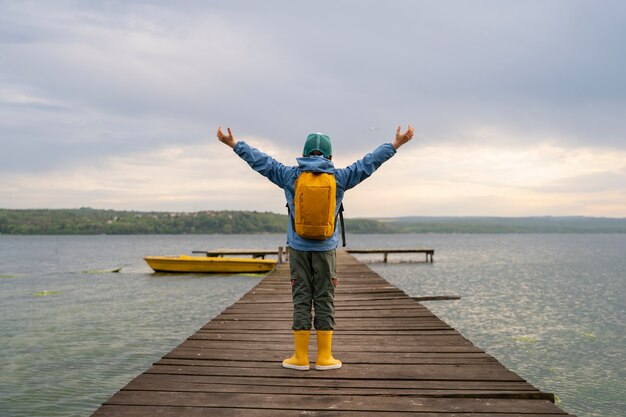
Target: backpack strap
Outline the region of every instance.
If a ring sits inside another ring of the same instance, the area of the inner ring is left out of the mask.
[[[288,213],[288,215],[290,219],[292,226],[292,228],[295,232],[295,221],[294,216],[292,216],[290,208],[288,203],[287,202],[286,206]]]
[[[341,225],[342,243],[342,247],[345,247],[346,245],[345,227],[343,213],[344,209],[343,205],[343,201],[340,205],[339,212],[338,210],[338,215],[340,219]],[[336,224],[336,220],[338,219],[335,219],[335,226]]]

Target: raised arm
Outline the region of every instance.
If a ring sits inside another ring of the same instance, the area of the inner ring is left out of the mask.
[[[237,142],[234,137],[230,128],[227,128],[228,134],[228,135],[224,134],[221,129],[221,127],[218,127],[217,133],[217,137],[221,142],[234,149],[235,146]]]
[[[367,154],[360,160],[345,168],[338,169],[334,172],[337,179],[347,191],[352,188],[370,176],[386,161],[394,155],[397,149],[412,139],[414,130],[410,124],[405,132],[401,132],[401,127],[398,126],[394,142],[381,145],[372,152]]]
[[[248,163],[251,168],[267,178],[272,182],[283,189],[289,178],[295,171],[295,167],[287,167],[270,156],[259,150],[249,145],[243,140],[237,142],[230,128],[227,128],[228,134],[223,133],[220,126],[217,131],[217,137],[219,141],[232,148],[238,156]]]
[[[414,130],[413,125],[409,124],[407,129],[403,134],[401,131],[401,126],[398,126],[395,139],[392,145],[396,150],[406,143],[411,140],[413,136]]]

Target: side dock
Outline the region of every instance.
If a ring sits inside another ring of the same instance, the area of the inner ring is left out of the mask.
[[[328,371],[295,371],[282,368],[281,361],[292,354],[291,309],[289,266],[283,263],[249,292],[113,396],[94,413],[94,417],[144,417],[255,416],[268,417],[297,416],[335,416],[368,417],[389,415],[398,416],[444,417],[473,415],[506,416],[521,415],[530,416],[569,415],[554,404],[553,394],[541,392],[477,347],[419,303],[372,271],[369,267],[344,252],[338,252],[338,286],[336,291],[337,327],[333,341],[333,355],[344,362],[343,369]],[[312,330],[309,357],[315,361],[316,341]]]

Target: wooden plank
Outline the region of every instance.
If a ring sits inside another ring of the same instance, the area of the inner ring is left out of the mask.
[[[136,382],[125,387],[125,391],[151,391],[223,393],[277,394],[300,395],[321,395],[328,396],[332,395],[389,396],[413,396],[443,398],[489,398],[512,399],[535,399],[550,400],[547,394],[537,391],[500,391],[496,393],[490,390],[485,391],[479,390],[430,390],[408,389],[402,390],[382,388],[344,388],[339,393],[337,389],[328,387],[276,386],[242,385],[230,385],[219,382],[211,384],[203,383],[199,384],[174,382],[168,380],[160,384]]]
[[[351,364],[333,372],[332,377],[338,379],[365,379],[398,380],[463,380],[480,381],[484,380],[497,381],[525,381],[514,373],[501,366],[467,365],[462,366],[456,365],[431,365],[409,366],[401,364],[385,364],[380,366],[365,364]],[[195,366],[191,363],[187,365],[155,365],[145,372],[150,373],[165,373],[175,375],[213,375],[236,376],[266,376],[278,378],[289,378],[295,376],[293,371],[279,367],[257,368],[214,367],[208,366]],[[329,378],[328,372],[309,372],[308,378]]]
[[[358,349],[369,349],[376,346],[387,345],[399,346],[438,345],[457,345],[461,344],[472,345],[470,341],[458,334],[418,335],[388,336],[370,335],[352,335],[344,333],[340,335],[334,343],[334,347],[345,351],[347,347],[355,346],[359,346]],[[200,348],[212,346],[219,348],[219,342],[234,342],[279,343],[291,347],[293,342],[293,336],[289,333],[274,335],[261,342],[258,341],[258,336],[253,334],[245,333],[218,333],[202,332],[191,337],[181,344],[180,347],[193,347]],[[314,331],[311,338],[311,346],[314,347],[316,338]]]
[[[365,331],[360,334],[354,334],[342,333],[343,338],[335,336],[333,346],[341,350],[349,350],[349,348],[364,349],[368,351],[394,351],[393,346],[404,347],[444,346],[451,346],[456,347],[460,346],[475,347],[472,343],[458,334],[431,334],[408,335],[404,338],[400,335],[373,335],[370,339]],[[271,348],[275,346],[293,346],[293,335],[288,333],[268,335],[265,340],[259,341],[253,335],[239,332],[217,332],[203,331],[195,334],[184,342],[187,346],[206,347],[210,344],[218,345],[222,342],[233,343],[233,342],[252,343]],[[311,336],[310,348],[315,347],[317,337]],[[387,345],[389,350],[384,350]]]
[[[393,252],[398,253],[402,253],[425,252],[434,252],[434,249],[407,248],[350,248],[346,250],[349,254],[360,253],[385,253],[383,252],[391,253]]]
[[[338,296],[335,300],[337,304],[344,304],[347,306],[359,306],[366,307],[369,303],[373,306],[380,305],[387,305],[391,308],[398,306],[412,305],[408,303],[416,302],[407,297],[369,297],[371,298],[355,297],[351,298]],[[244,308],[255,305],[262,309],[269,307],[277,306],[282,303],[286,306],[278,306],[282,308],[289,307],[293,304],[292,299],[286,296],[278,299],[250,298],[240,299],[237,304],[239,308]],[[393,305],[389,305],[391,301]]]
[[[335,299],[336,305],[341,304],[342,308],[342,312],[357,311],[388,311],[412,309],[418,311],[420,308],[423,312],[426,307],[407,304],[409,302],[417,303],[417,299],[413,301],[409,298],[372,298],[366,299]],[[243,312],[258,311],[259,313],[280,311],[292,313],[293,303],[290,299],[283,298],[270,301],[261,299],[250,299],[238,301],[237,310],[231,310],[234,312]]]
[[[479,348],[472,345],[466,345],[450,346],[446,345],[430,346],[427,345],[423,346],[398,345],[394,346],[368,345],[359,345],[355,346],[351,346],[347,349],[340,346],[333,349],[337,352],[355,351],[360,348],[360,352],[364,352],[373,354],[380,353],[420,353],[443,354],[455,353],[470,354],[478,354],[483,352]],[[292,345],[271,345],[268,347],[259,346],[255,343],[232,342],[223,344],[215,345],[215,349],[225,349],[251,351],[257,350],[265,352],[277,349],[283,351],[288,351],[292,349]],[[315,351],[315,347],[311,346],[309,350],[311,353]]]
[[[356,396],[334,396],[267,394],[183,392],[151,391],[137,391],[123,390],[105,404],[130,405],[173,406],[218,407],[223,408],[234,407],[244,409],[275,409],[278,403],[282,409],[302,410],[367,411],[394,412],[398,411],[409,412],[443,412],[452,413],[461,410],[471,413],[508,413],[513,406],[518,414],[526,414],[537,412],[560,414],[566,414],[548,400],[507,399],[455,398],[453,402],[447,398],[415,397]]]
[[[313,417],[380,417],[381,413],[376,412],[356,411],[308,410],[304,412],[300,410],[278,409],[221,408],[215,407],[210,408],[196,407],[131,406],[121,405],[110,405],[106,404],[95,413],[93,417],[117,417],[121,416],[132,417],[218,417],[300,417],[304,416]],[[393,417],[478,417],[476,413],[433,413],[411,412],[394,412]],[[488,417],[512,417],[511,413],[489,413]],[[554,417],[554,414],[532,414],[533,417]]]
[[[459,334],[451,328],[446,330],[432,329],[410,330],[378,330],[370,329],[362,331],[358,330],[336,330],[334,334],[337,336],[349,335],[366,336],[370,335],[375,336],[411,336],[434,335],[450,335]],[[251,333],[245,330],[225,329],[200,329],[188,339],[200,339],[204,338],[208,335],[217,335],[221,334],[226,335],[250,335]],[[293,333],[291,329],[287,328],[281,328],[279,329],[270,329],[264,330],[264,334],[268,336],[277,335],[288,335],[293,337]]]
[[[373,253],[375,254],[386,253],[434,253],[434,249],[422,249],[400,248],[380,248],[376,249],[347,249],[347,252],[351,254],[368,254]]]
[[[278,393],[296,395],[309,395],[313,394],[334,395],[404,395],[427,396],[445,398],[466,397],[478,397],[489,395],[493,398],[547,399],[544,394],[530,385],[522,386],[513,386],[508,389],[486,385],[477,385],[473,387],[460,386],[454,389],[449,386],[441,388],[434,384],[402,388],[390,387],[336,385],[324,383],[314,385],[304,379],[300,382],[294,381],[290,384],[282,384],[271,379],[250,379],[231,377],[200,377],[183,375],[177,378],[173,378],[168,375],[152,374],[143,374],[136,378],[127,385],[123,390],[146,391],[212,392],[267,393]]]
[[[381,353],[374,355],[368,352],[337,352],[336,354],[345,364],[388,364],[401,363],[410,365],[455,364],[453,365],[479,364],[495,362],[495,359],[486,355],[471,355],[467,354],[452,356],[417,353]],[[243,362],[250,363],[257,362],[268,363],[274,366],[292,353],[290,349],[280,350],[275,350],[271,352],[238,350],[226,351],[219,349],[179,349],[172,350],[157,364],[164,364],[166,359],[182,359],[200,361],[202,360],[204,365],[219,366],[244,366],[234,362]],[[315,351],[310,352],[313,356]]]
[[[434,329],[445,330],[452,328],[445,323],[436,321],[421,323],[417,322],[413,323],[400,323],[396,324],[380,322],[364,322],[359,323],[349,322],[342,324],[342,328],[349,330],[411,330]],[[213,321],[202,327],[202,329],[213,329],[218,330],[227,329],[238,330],[261,331],[270,330],[275,328],[277,324],[273,322],[249,322],[227,321]],[[290,326],[288,320],[285,325]]]
[[[337,312],[335,316],[336,320],[344,319],[387,318],[393,319],[398,318],[434,318],[436,317],[426,310],[409,309],[379,310],[342,310]],[[248,312],[238,312],[226,311],[219,315],[215,320],[271,320],[285,318],[291,319],[291,310],[285,311],[263,312],[246,311]]]
[[[278,249],[267,249],[263,250],[253,249],[215,249],[211,250],[193,250],[192,253],[200,254],[204,254],[209,257],[222,257],[226,255],[230,256],[237,255],[252,255],[253,258],[261,257],[263,258],[267,255],[278,255]]]
[[[163,385],[169,382],[184,382],[202,384],[217,384],[221,383],[235,385],[271,386],[286,387],[309,387],[318,388],[325,387],[337,389],[338,395],[345,389],[354,389],[359,388],[396,390],[400,392],[415,390],[473,390],[485,392],[515,391],[534,392],[539,390],[524,381],[473,381],[433,380],[395,381],[393,385],[384,380],[358,379],[308,378],[308,373],[302,373],[286,378],[240,376],[188,375],[182,374],[178,375],[151,373],[144,373],[129,383],[128,388],[135,380],[146,379]]]

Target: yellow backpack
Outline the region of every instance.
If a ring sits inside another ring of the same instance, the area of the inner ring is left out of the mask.
[[[335,230],[336,216],[335,218],[336,200],[336,182],[334,174],[314,172],[302,172],[296,181],[295,188],[294,205],[295,211],[293,228],[297,234],[307,239],[320,240],[325,240],[331,237]]]

